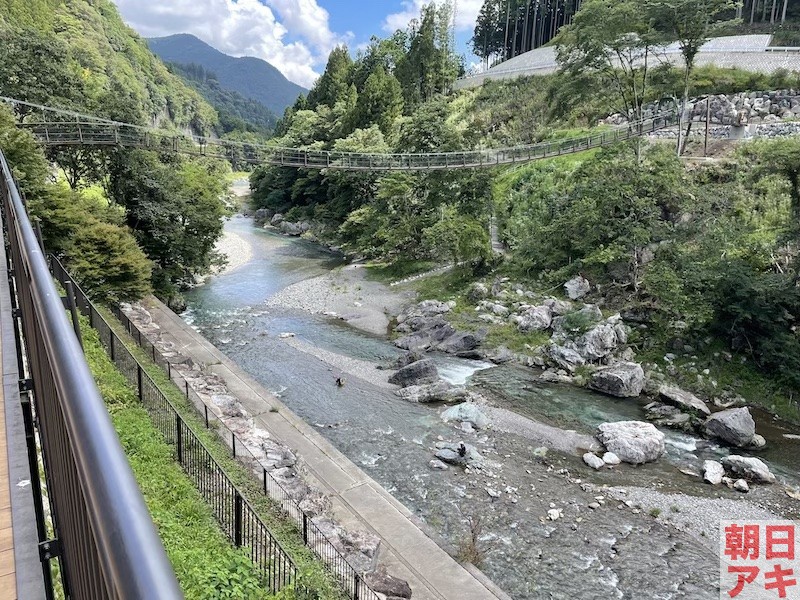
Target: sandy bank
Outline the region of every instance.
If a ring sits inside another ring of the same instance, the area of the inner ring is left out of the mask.
[[[414,293],[409,291],[399,292],[379,282],[371,281],[366,278],[366,269],[361,265],[347,265],[330,273],[300,282],[286,288],[268,300],[266,305],[300,310],[316,314],[328,314],[344,319],[348,324],[367,332],[382,335],[387,335],[391,318],[397,315],[414,297]]]

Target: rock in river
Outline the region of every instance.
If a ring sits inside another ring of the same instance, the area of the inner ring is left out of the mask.
[[[450,442],[437,442],[435,446],[436,450],[435,457],[445,463],[462,466],[479,466],[483,463],[483,458],[476,448],[469,444]]]
[[[598,470],[605,466],[606,464],[604,460],[593,453],[588,452],[583,455],[583,461],[590,467],[596,470]]]
[[[432,360],[428,359],[424,359],[412,363],[400,369],[389,379],[389,383],[395,384],[404,387],[433,383],[438,379],[438,371]]]
[[[597,438],[605,446],[608,451],[617,455],[621,461],[633,464],[640,464],[657,460],[665,452],[664,434],[651,424],[637,421],[622,421],[620,422],[604,423],[598,426]]]
[[[476,429],[485,429],[490,423],[489,419],[482,413],[477,405],[473,403],[466,402],[447,409],[441,415],[442,420],[446,422],[456,421],[473,423],[472,424]]]
[[[589,387],[600,392],[619,397],[638,397],[644,386],[644,372],[640,364],[634,363],[620,363],[615,365],[602,368],[592,374]]]
[[[713,485],[716,485],[720,484],[725,473],[723,465],[717,461],[711,460],[705,460],[703,464],[703,477],[704,481]]]
[[[703,430],[709,436],[718,438],[731,445],[739,447],[746,447],[752,444],[755,433],[755,423],[747,407],[724,410],[713,414],[704,423]]]
[[[760,483],[773,483],[777,480],[764,462],[757,458],[753,457],[747,457],[736,455],[730,455],[721,459],[723,467],[734,475],[752,481]]]
[[[416,403],[424,403],[447,402],[462,401],[469,396],[465,388],[453,386],[444,381],[438,381],[434,383],[422,385],[413,385],[396,391],[396,394],[406,401]]]
[[[661,399],[680,408],[705,414],[710,416],[710,410],[702,400],[692,394],[677,387],[664,385],[659,388],[659,394]]]

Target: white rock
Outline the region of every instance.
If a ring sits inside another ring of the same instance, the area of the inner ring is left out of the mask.
[[[577,276],[564,284],[564,288],[567,295],[571,300],[576,300],[582,298],[591,290],[590,282],[581,276]]]
[[[602,457],[603,462],[608,465],[614,466],[615,465],[619,465],[621,462],[620,458],[612,452],[606,452]]]
[[[743,477],[755,482],[764,483],[774,483],[776,480],[775,476],[764,462],[757,458],[753,457],[747,457],[736,455],[730,455],[725,457],[721,461],[726,470],[739,477]]]
[[[665,435],[650,423],[635,421],[620,421],[622,422],[603,423],[598,428],[597,437],[607,450],[617,455],[621,461],[633,464],[640,464],[657,460],[665,451]]]
[[[489,419],[481,411],[477,405],[473,403],[466,402],[446,409],[441,415],[441,419],[445,422],[455,421],[471,423],[476,429],[485,429],[490,423]]]
[[[737,491],[745,493],[749,492],[749,486],[746,480],[743,479],[739,479],[734,482],[733,487]]]
[[[295,333],[287,332],[282,332],[284,333],[280,333],[278,337],[282,339],[294,338],[295,337]]]
[[[548,519],[552,521],[555,521],[562,517],[562,509],[550,509],[547,513]]]
[[[721,483],[724,476],[724,468],[722,464],[713,460],[705,460],[703,464],[703,475],[704,481],[713,485],[717,485]]]
[[[583,460],[587,465],[596,470],[598,470],[606,464],[603,459],[590,452],[588,452],[583,455]]]

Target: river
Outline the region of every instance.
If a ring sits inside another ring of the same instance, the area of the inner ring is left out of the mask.
[[[256,228],[250,219],[235,217],[224,226],[249,244],[252,256],[236,270],[213,277],[187,294],[189,309],[183,317],[226,354],[320,432],[420,518],[434,534],[458,551],[473,532],[483,556],[481,569],[514,598],[717,598],[718,560],[716,521],[721,515],[764,518],[778,514],[796,516],[796,509],[777,487],[760,486],[745,498],[727,489],[710,487],[678,469],[697,470],[703,459],[722,456],[728,451],[703,439],[667,430],[667,457],[650,465],[595,472],[584,466],[578,455],[536,451],[531,441],[514,435],[479,432],[466,434],[439,420],[440,407],[404,403],[389,389],[366,378],[348,376],[345,387],[336,386],[337,367],[302,350],[303,346],[383,366],[401,354],[385,336],[365,334],[334,318],[266,305],[267,300],[288,286],[341,267],[341,258],[310,242],[284,237]],[[602,421],[642,418],[641,402],[614,399],[573,388],[539,385],[532,370],[441,356],[434,357],[443,379],[476,387],[496,404],[540,422],[588,434]],[[769,440],[763,456],[783,482],[800,486],[796,475],[800,462],[800,442],[782,437],[788,430],[759,413],[758,431]],[[428,467],[436,441],[464,441],[476,445],[492,465],[482,472],[436,471]],[[545,517],[550,509],[561,509],[563,517],[553,522]],[[283,333],[294,333],[294,345],[279,336]],[[595,501],[600,508],[586,508]]]

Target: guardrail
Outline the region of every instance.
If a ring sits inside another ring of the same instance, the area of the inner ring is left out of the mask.
[[[50,120],[39,122],[28,122],[20,125],[30,130],[45,146],[75,146],[79,145],[140,148],[225,159],[234,163],[267,164],[296,168],[362,171],[425,171],[481,168],[522,163],[583,151],[644,135],[678,122],[673,113],[662,114],[607,131],[564,140],[511,147],[434,153],[358,153],[278,147],[265,144],[254,144],[197,136],[190,136],[123,123],[105,120],[90,116],[4,97],[0,97],[0,101],[39,112]]]
[[[8,249],[9,273],[14,300],[18,351],[24,348],[20,387],[24,398],[30,393],[38,430],[52,520],[52,538],[48,539],[42,506],[31,406],[23,400],[31,466],[31,482],[34,487],[41,556],[48,597],[53,595],[50,560],[57,558],[66,597],[83,599],[118,598],[142,598],[179,599],[183,596],[79,344],[63,306],[6,159],[0,151],[2,211]]]
[[[252,558],[262,569],[268,581],[279,583],[274,592],[296,580],[296,569],[249,504],[182,418],[174,406],[143,370],[141,364],[131,353],[57,258],[51,257],[54,278],[65,284],[69,281],[74,290],[77,307],[90,321],[91,326],[97,330],[112,359],[135,388],[167,442],[175,446],[178,460],[210,503],[217,518],[234,543],[250,548]],[[172,366],[168,360],[117,306],[111,309],[132,338],[173,381],[202,416],[207,429],[214,430],[231,449],[232,455],[247,467],[262,483],[262,493],[272,499],[297,526],[305,544],[337,578],[348,597],[354,600],[380,600],[358,572],[315,523],[313,517],[304,512],[293,496],[249,450],[244,442],[211,412],[200,397]],[[284,560],[283,566],[273,567],[270,560]],[[202,460],[195,460],[199,452]]]

